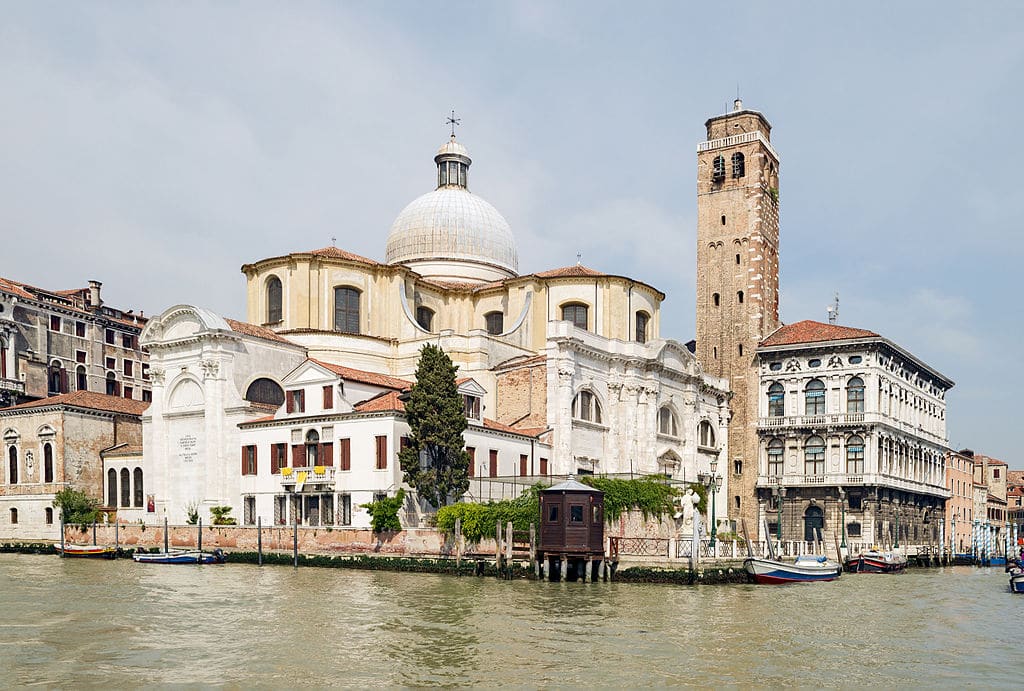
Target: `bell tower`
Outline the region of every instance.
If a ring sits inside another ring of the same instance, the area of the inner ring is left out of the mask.
[[[760,533],[755,485],[758,473],[758,375],[754,353],[759,342],[778,327],[779,285],[779,159],[770,142],[771,125],[761,113],[748,109],[737,99],[731,112],[706,120],[707,139],[697,145],[697,235],[696,354],[705,372],[728,379],[732,394],[727,458],[719,457],[719,473],[728,474],[728,516],[738,522],[743,517],[751,534]]]

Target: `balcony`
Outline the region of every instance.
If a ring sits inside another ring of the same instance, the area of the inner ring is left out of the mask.
[[[21,395],[25,395],[25,383],[19,380],[8,378],[0,378],[0,391],[6,391]]]
[[[867,424],[881,424],[905,433],[930,440],[943,446],[946,442],[945,438],[920,426],[878,412],[866,413],[832,413],[820,415],[802,415],[771,417],[761,417],[758,421],[758,431],[771,432],[786,429],[812,429],[819,430],[833,428],[860,426]]]
[[[306,486],[316,486],[320,488],[333,487],[335,479],[335,468],[327,466],[315,466],[310,468],[281,468],[280,473],[280,485],[290,491],[300,492]]]
[[[923,482],[901,478],[889,474],[869,473],[854,474],[842,473],[812,474],[793,473],[782,475],[758,475],[757,487],[769,489],[779,486],[784,487],[806,487],[876,485],[880,487],[927,494],[947,499],[951,494],[944,486],[934,485]]]

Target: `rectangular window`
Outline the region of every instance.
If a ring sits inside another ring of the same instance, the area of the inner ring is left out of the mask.
[[[325,442],[321,444],[319,459],[320,465],[327,467],[333,467],[334,463],[334,459],[333,442]]]
[[[386,436],[381,435],[375,437],[376,453],[376,470],[384,470],[388,468],[387,457],[387,449],[388,445]]]
[[[342,471],[349,471],[351,468],[351,441],[349,438],[339,439],[339,469]]]
[[[123,362],[123,372],[125,376],[133,376],[134,366],[133,360],[125,359]]]
[[[129,349],[133,348],[133,336],[128,334],[122,334],[122,346]]]
[[[126,399],[133,399],[134,388],[130,386],[125,386],[123,389],[123,397]]]
[[[519,461],[519,472],[520,476],[527,476],[529,473],[528,460],[528,456],[521,453]]]
[[[257,475],[257,451],[255,445],[247,445],[242,448],[242,475]]]
[[[85,323],[81,322],[76,322],[75,327],[76,336],[84,338],[86,335],[86,327]]]
[[[584,507],[581,505],[570,505],[570,523],[583,523],[584,517]]]
[[[323,387],[323,410],[329,410],[333,409],[333,385],[327,385]]]
[[[142,402],[152,402],[152,394],[151,390],[142,389]]]
[[[84,351],[76,351],[75,356],[76,362],[82,364],[86,363],[87,353]]]
[[[467,418],[476,420],[480,418],[480,398],[476,396],[465,395],[463,396],[464,404],[464,413]]]
[[[489,477],[496,477],[498,474],[498,451],[492,449],[489,453]]]
[[[110,370],[114,370],[116,367],[116,359],[112,357],[105,357],[105,365],[106,369]]]
[[[61,318],[54,315],[50,317],[50,330],[56,332],[61,332]]]
[[[734,466],[733,471],[735,475],[742,475],[742,469],[743,463],[741,459],[734,459]]]
[[[339,495],[339,524],[345,526],[351,525],[351,495],[347,494]]]
[[[548,522],[557,522],[559,514],[557,503],[549,506],[548,517]]]
[[[271,474],[275,474],[279,473],[281,468],[287,467],[287,444],[281,443],[274,443],[271,448],[272,452],[271,461]]]
[[[287,522],[287,496],[275,496],[274,501],[274,523],[277,525],[285,525]]]
[[[475,447],[466,447],[466,451],[468,455],[469,459],[468,470],[468,477],[473,478],[475,475]]]
[[[243,524],[248,525],[254,525],[256,522],[255,515],[256,501],[254,496],[246,496],[244,499],[244,503]]]
[[[286,413],[304,413],[304,391],[300,389],[286,392]]]
[[[993,468],[993,479],[999,479],[1000,477],[1000,469],[998,468]]]
[[[539,462],[540,468],[540,475],[544,476],[548,476],[548,459],[542,457]]]
[[[111,329],[105,329],[105,343],[113,345],[115,342],[115,332]]]
[[[150,367],[148,363],[141,363],[141,376],[143,380],[149,380],[149,367]]]
[[[302,468],[306,467],[306,455],[305,446],[302,444],[297,444],[292,446],[292,468]]]

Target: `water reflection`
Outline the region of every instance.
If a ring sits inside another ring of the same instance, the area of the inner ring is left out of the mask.
[[[1016,639],[1011,627],[997,625],[1022,603],[1007,591],[1003,570],[964,567],[910,572],[901,576],[845,576],[837,582],[792,587],[643,585],[610,583],[543,583],[396,573],[244,566],[168,567],[120,562],[91,562],[40,556],[0,555],[0,671],[6,684],[98,686],[184,685],[279,686],[310,685],[384,686],[409,685],[807,685],[836,687],[871,684],[1014,684]]]

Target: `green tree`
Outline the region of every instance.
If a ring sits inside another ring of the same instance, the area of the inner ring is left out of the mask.
[[[70,487],[66,487],[55,494],[53,501],[53,506],[60,509],[65,524],[80,524],[91,523],[97,519],[99,504],[98,500],[79,490]]]
[[[233,508],[229,506],[214,506],[210,508],[213,525],[236,525],[237,523],[235,518],[229,515]]]
[[[431,344],[422,347],[416,374],[416,380],[405,403],[406,416],[410,431],[409,445],[400,451],[399,458],[405,481],[435,508],[443,506],[463,495],[469,488],[468,468],[469,457],[464,447],[463,433],[467,426],[462,397],[458,394],[455,375],[457,368],[442,349]]]
[[[404,502],[405,490],[399,489],[395,497],[386,497],[362,506],[367,509],[371,516],[371,528],[374,533],[380,533],[390,531],[397,532],[403,530],[398,514]]]

